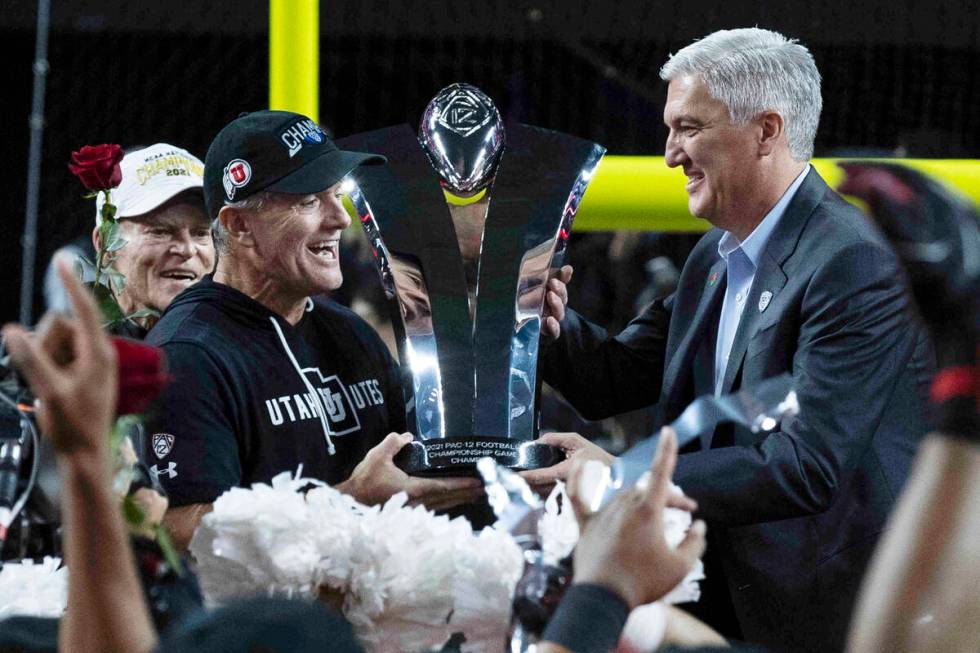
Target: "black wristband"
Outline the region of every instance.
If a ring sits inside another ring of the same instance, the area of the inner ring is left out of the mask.
[[[605,587],[593,584],[575,584],[566,592],[553,617],[547,626],[541,639],[561,645],[576,653],[607,653],[615,648],[630,611],[625,601],[619,596]]]

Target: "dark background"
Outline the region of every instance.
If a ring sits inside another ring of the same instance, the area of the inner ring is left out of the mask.
[[[458,0],[353,0],[321,4],[321,121],[339,136],[392,124],[417,121],[429,98],[454,80],[472,82],[493,97],[507,117],[597,140],[615,154],[662,154],[665,134],[661,121],[664,88],[657,71],[670,52],[715,29],[759,25],[798,38],[812,50],[823,76],[824,107],[816,155],[875,152],[950,158],[980,158],[980,4],[972,0],[904,3],[887,0],[855,2],[667,2],[660,0],[628,0],[615,3],[563,0],[470,2]],[[184,146],[203,158],[210,139],[222,125],[242,111],[265,107],[268,95],[268,3],[259,1],[142,3],[118,0],[93,0],[53,4],[39,222],[38,269],[42,271],[54,249],[91,229],[94,207],[65,166],[71,151],[85,144],[112,142],[127,145],[165,141]],[[25,0],[4,0],[0,13],[4,81],[0,104],[0,136],[6,163],[0,182],[7,218],[0,254],[5,272],[0,317],[5,322],[17,316],[35,28],[35,3]],[[42,310],[39,293],[34,315]]]

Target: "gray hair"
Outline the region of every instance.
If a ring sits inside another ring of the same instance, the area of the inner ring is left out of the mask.
[[[226,201],[224,205],[240,210],[254,212],[258,212],[264,209],[268,203],[272,200],[275,194],[267,191],[261,191],[242,200],[236,201]],[[211,227],[212,237],[215,249],[217,253],[222,254],[227,253],[228,241],[228,232],[217,216],[212,221]]]
[[[811,158],[822,105],[820,86],[821,78],[811,54],[805,46],[776,32],[756,28],[717,31],[689,45],[670,57],[660,70],[660,78],[668,82],[684,75],[693,75],[705,83],[711,96],[725,104],[733,124],[742,126],[766,110],[776,111],[783,117],[790,152],[794,159],[805,162]]]

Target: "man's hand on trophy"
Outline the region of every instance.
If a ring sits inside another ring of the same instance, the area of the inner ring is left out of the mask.
[[[562,450],[566,456],[565,460],[556,465],[546,468],[524,471],[519,473],[538,494],[547,495],[553,488],[557,480],[566,481],[574,461],[598,460],[606,465],[611,465],[615,457],[577,433],[566,433],[552,432],[539,437],[535,442],[554,446]]]
[[[542,336],[549,341],[557,339],[560,335],[560,322],[564,318],[566,305],[568,300],[567,285],[570,281],[573,273],[573,268],[569,265],[565,265],[557,271],[556,275],[548,281],[542,316]]]
[[[410,433],[390,433],[383,441],[370,450],[353,471],[349,479],[335,486],[339,491],[349,494],[362,503],[372,505],[381,504],[402,490],[408,495],[410,505],[422,505],[431,510],[442,510],[477,500],[485,493],[480,479],[457,477],[434,479],[409,476],[394,464],[393,459],[398,452],[414,438]]]

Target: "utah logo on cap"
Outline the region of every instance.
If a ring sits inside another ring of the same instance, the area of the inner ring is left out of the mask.
[[[251,167],[247,161],[240,159],[234,159],[225,166],[222,179],[225,192],[229,201],[234,199],[236,189],[244,186],[251,180]]]

